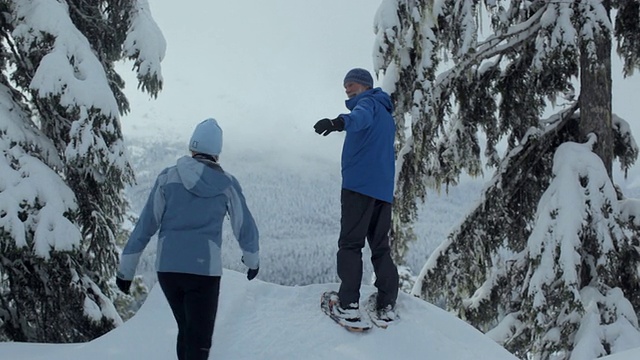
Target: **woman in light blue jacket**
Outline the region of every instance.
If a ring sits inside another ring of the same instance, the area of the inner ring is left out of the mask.
[[[140,256],[152,236],[158,231],[158,247],[156,261],[159,283],[168,301],[178,325],[177,351],[179,360],[208,359],[216,315],[222,271],[221,257],[222,227],[225,215],[229,214],[232,230],[243,252],[242,260],[248,268],[247,278],[251,280],[257,275],[259,268],[259,236],[255,222],[247,206],[238,181],[219,166],[218,161],[222,146],[222,131],[215,119],[207,119],[196,126],[190,141],[189,149],[193,155],[178,159],[177,164],[161,171],[122,254],[116,282],[121,291],[128,293]]]

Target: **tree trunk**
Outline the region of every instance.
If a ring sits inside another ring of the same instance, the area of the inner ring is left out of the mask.
[[[611,48],[612,44],[611,33],[607,31],[596,36],[595,43],[596,49],[595,53],[596,59],[590,59],[584,43],[581,45],[580,76],[581,89],[580,96],[580,136],[585,142],[587,134],[594,133],[597,137],[597,142],[594,151],[602,160],[611,179],[612,173],[613,150],[612,115],[612,90],[611,67]],[[604,0],[603,4],[609,14],[610,8],[610,0]]]

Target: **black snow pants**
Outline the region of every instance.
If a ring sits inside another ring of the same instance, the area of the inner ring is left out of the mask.
[[[219,296],[220,276],[206,276],[182,273],[158,272],[158,281],[175,317],[178,327],[178,332],[176,349],[179,360],[208,360],[211,346]]]
[[[346,307],[350,304],[359,302],[363,271],[362,250],[365,245],[365,237],[371,250],[371,260],[376,277],[375,286],[378,290],[377,304],[378,308],[390,305],[394,306],[398,295],[399,278],[397,269],[391,257],[389,234],[391,223],[391,204],[350,190],[342,189],[341,196],[341,228],[339,240],[339,249],[337,253],[337,270],[341,283],[338,295],[342,306]]]

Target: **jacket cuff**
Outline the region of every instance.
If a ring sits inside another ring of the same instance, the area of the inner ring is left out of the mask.
[[[243,257],[244,263],[248,268],[253,269],[258,269],[259,267],[259,253],[257,252],[253,253],[247,252],[243,252]]]

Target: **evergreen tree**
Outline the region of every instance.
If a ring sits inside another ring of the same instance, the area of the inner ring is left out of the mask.
[[[424,118],[429,101],[428,96],[432,93],[431,82],[434,78],[439,59],[433,50],[435,39],[431,27],[422,25],[429,1],[400,0],[383,2],[376,16],[375,23],[375,30],[379,47],[374,56],[374,65],[376,69],[384,69],[385,74],[383,86],[390,91],[395,108],[394,117],[396,121],[396,151],[398,159],[396,181],[396,188],[390,236],[393,257],[396,264],[404,265],[409,243],[416,239],[411,224],[417,212],[416,199],[425,200],[427,183],[422,181],[412,182],[404,179],[425,178],[425,168],[411,165],[421,162],[428,157],[429,151],[426,147],[431,136],[426,120],[421,122],[411,120]],[[408,126],[411,130],[411,135],[407,138],[406,134]]]
[[[4,152],[0,159],[0,245],[3,249],[0,258],[0,338],[13,341],[72,342],[91,340],[122,322],[113,305],[107,282],[113,278],[117,261],[116,237],[125,212],[124,187],[133,181],[133,174],[125,154],[119,116],[130,109],[123,92],[124,82],[115,70],[115,62],[128,58],[133,61],[141,88],[154,97],[161,90],[162,82],[159,65],[165,50],[164,40],[150,13],[147,0],[110,0],[94,1],[0,0],[1,69],[0,82],[0,146]]]
[[[478,176],[483,163],[496,169],[480,203],[427,261],[412,292],[447,308],[491,336],[521,358],[592,358],[620,350],[628,343],[640,343],[637,318],[640,305],[638,235],[633,213],[612,184],[611,167],[616,156],[625,172],[637,158],[638,150],[627,123],[611,114],[611,37],[618,38],[618,52],[625,61],[625,74],[631,74],[639,64],[639,1],[579,0],[574,1],[438,0],[428,1],[384,0],[377,15],[377,68],[384,71],[385,82],[397,105],[396,119],[409,121],[406,140],[403,127],[399,127],[402,150],[398,154],[399,172],[397,192],[397,228],[406,229],[415,218],[416,201],[425,199],[427,187],[454,186],[462,171]],[[492,33],[481,41],[482,9],[487,9]],[[547,119],[540,119],[550,103],[563,105],[558,113]],[[484,161],[481,157],[479,131],[486,135]],[[500,156],[496,146],[504,140],[507,152]],[[573,82],[580,82],[580,95],[575,99]],[[611,8],[617,10],[614,28],[610,19]],[[625,332],[624,341],[616,335]]]

